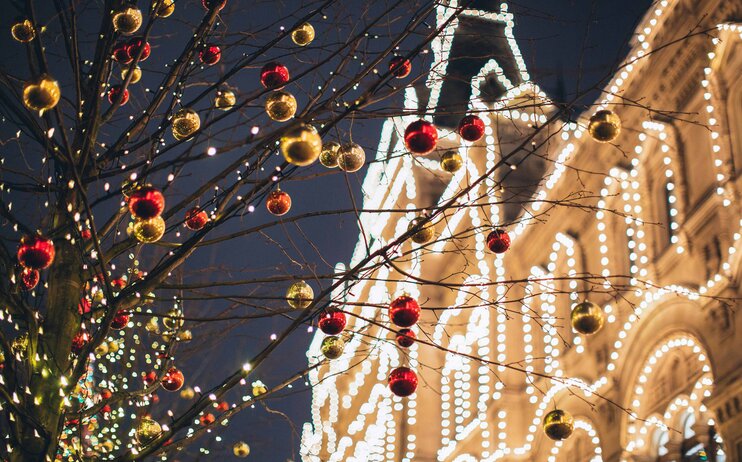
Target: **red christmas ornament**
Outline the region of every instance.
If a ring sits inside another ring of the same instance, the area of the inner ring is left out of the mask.
[[[111,326],[114,329],[119,330],[124,329],[127,325],[129,321],[130,315],[127,311],[122,310],[117,312],[112,321]]]
[[[346,325],[346,316],[343,312],[337,311],[330,311],[322,314],[319,319],[318,324],[321,331],[327,335],[336,335],[342,332]]]
[[[411,62],[407,59],[401,56],[396,56],[391,59],[389,66],[389,70],[394,74],[396,78],[401,79],[407,77],[411,73],[412,67]]]
[[[421,310],[419,305],[416,300],[411,297],[406,295],[402,295],[391,302],[389,309],[389,314],[391,319],[394,324],[400,327],[409,327],[415,324],[419,320]]]
[[[91,302],[87,297],[83,297],[78,304],[78,314],[83,315],[91,312],[91,308],[92,306]]]
[[[263,86],[269,89],[280,89],[290,80],[288,67],[274,61],[263,66],[260,79]]]
[[[416,373],[407,367],[398,367],[391,372],[388,379],[389,387],[393,394],[400,397],[405,397],[414,393],[417,387],[418,381]]]
[[[112,397],[112,393],[109,389],[105,389],[101,391],[101,398],[105,400],[106,400]]]
[[[37,285],[40,279],[40,274],[38,270],[27,268],[23,268],[21,274],[21,283],[24,290],[30,290],[34,289]]]
[[[101,412],[104,413],[110,413],[111,411],[111,406],[106,404],[101,408]]]
[[[412,346],[416,340],[416,336],[412,330],[408,329],[401,329],[398,333],[396,337],[396,341],[399,346],[403,348],[408,348]]]
[[[92,237],[92,233],[90,229],[83,229],[81,232],[81,236],[83,240],[87,240],[91,238]]]
[[[116,278],[110,281],[112,288],[116,289],[119,291],[124,288],[125,288],[127,284],[125,279],[121,278]]]
[[[54,245],[51,240],[41,236],[35,235],[30,235],[22,237],[17,253],[17,258],[20,264],[25,268],[40,270],[49,267],[54,259],[55,253]]]
[[[462,118],[458,126],[458,133],[464,140],[472,142],[477,141],[483,137],[485,128],[484,121],[479,117],[475,115],[468,115]]]
[[[157,374],[153,371],[143,374],[142,378],[145,385],[148,386],[152,385],[156,380],[157,378]]]
[[[129,93],[128,89],[124,89],[121,85],[114,85],[109,89],[108,94],[108,99],[111,104],[114,104],[120,96],[120,106],[125,105],[128,101],[129,97]]]
[[[152,186],[145,186],[132,193],[129,199],[128,206],[131,213],[134,217],[142,219],[150,219],[159,216],[165,208],[165,199],[162,193]]]
[[[438,133],[435,125],[427,121],[421,119],[412,123],[406,128],[404,138],[407,149],[413,153],[423,155],[432,151],[436,146],[438,139]]]
[[[291,207],[291,199],[288,193],[280,190],[274,190],[269,193],[266,202],[266,207],[270,213],[276,216],[281,216],[287,213]]]
[[[221,57],[221,50],[219,46],[215,45],[207,45],[199,52],[199,57],[202,63],[208,65],[213,65],[219,62]]]
[[[199,422],[204,426],[212,424],[215,422],[215,417],[212,413],[208,413],[199,417]]]
[[[163,377],[161,381],[163,388],[168,391],[173,392],[179,390],[183,386],[185,379],[183,373],[175,367],[171,367],[166,373]]]
[[[221,401],[217,406],[216,404],[216,409],[221,412],[226,412],[228,409],[229,411],[229,404],[225,401]]]
[[[127,46],[127,51],[132,61],[138,54],[142,50],[139,61],[144,61],[150,56],[151,50],[150,44],[143,39],[136,37],[128,41]]]
[[[120,64],[129,64],[133,59],[129,52],[129,44],[126,42],[121,42],[116,45],[113,50],[113,59]]]
[[[203,229],[209,220],[208,214],[203,210],[198,207],[194,207],[186,212],[185,221],[185,226],[191,230],[196,231]]]
[[[209,10],[216,9],[219,11],[223,9],[226,6],[227,0],[202,0],[202,5],[203,5],[205,9]]]
[[[510,245],[510,238],[508,234],[505,230],[501,229],[494,229],[487,237],[487,245],[489,249],[493,252],[498,254],[503,253],[509,249]]]
[[[72,353],[79,354],[87,343],[89,342],[90,338],[88,332],[80,330],[73,338],[71,348]]]

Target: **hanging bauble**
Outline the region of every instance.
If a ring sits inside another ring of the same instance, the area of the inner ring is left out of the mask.
[[[407,77],[411,73],[412,67],[411,63],[408,59],[401,56],[394,56],[390,61],[389,65],[389,69],[393,74],[396,78],[401,79]]]
[[[133,57],[129,53],[129,44],[126,42],[122,42],[115,45],[113,49],[112,55],[114,60],[120,64],[123,65],[129,64],[133,61]]]
[[[29,109],[36,111],[46,111],[55,107],[59,102],[61,95],[61,91],[58,82],[48,75],[43,75],[36,79],[26,82],[23,89],[23,101],[25,106]]]
[[[129,98],[129,91],[121,85],[112,85],[108,92],[108,97],[109,103],[113,104],[120,99],[120,106],[124,106],[128,102]]]
[[[416,373],[407,367],[398,367],[391,371],[388,380],[389,387],[393,394],[400,397],[406,397],[414,393],[417,387],[418,381]]]
[[[454,150],[450,150],[441,155],[440,163],[441,169],[449,173],[454,173],[460,169],[463,164],[463,160],[460,154]]]
[[[30,268],[23,268],[21,272],[20,278],[22,287],[25,290],[30,290],[34,289],[37,285],[40,279],[40,274],[38,270]]]
[[[566,411],[557,409],[549,412],[544,418],[543,423],[543,431],[551,440],[560,441],[566,439],[571,435],[574,429],[574,420],[571,414]]]
[[[150,185],[146,185],[136,190],[129,196],[128,207],[130,212],[135,218],[146,219],[157,217],[163,212],[165,205],[165,199],[163,194],[157,189]]]
[[[137,83],[141,80],[142,72],[141,67],[135,66],[131,71],[131,78],[130,83],[133,84]],[[129,73],[129,66],[122,68],[121,73],[121,79],[125,81]]]
[[[438,133],[436,127],[431,123],[421,119],[412,123],[406,128],[404,136],[405,144],[408,150],[415,154],[424,155],[432,151],[436,146],[438,139]]]
[[[315,31],[312,25],[308,23],[304,23],[290,33],[292,40],[296,45],[301,46],[305,46],[309,44],[314,40],[315,36]]]
[[[338,166],[338,158],[339,154],[340,144],[334,141],[330,141],[323,144],[321,152],[319,158],[320,163],[324,166],[328,168],[333,168]]]
[[[186,212],[185,217],[185,224],[187,228],[191,230],[196,231],[203,229],[209,221],[209,216],[205,211],[198,207],[194,207]]]
[[[405,328],[399,331],[396,336],[396,342],[400,347],[404,348],[408,348],[412,346],[416,340],[416,336],[414,332],[410,329]]]
[[[78,312],[81,316],[82,315],[89,313],[92,311],[92,304],[91,300],[86,297],[82,297],[78,303]]]
[[[318,158],[322,148],[322,140],[315,128],[310,125],[304,124],[300,124],[285,131],[280,140],[280,149],[286,160],[291,163],[298,166],[307,166],[311,164]]]
[[[108,342],[108,348],[110,353],[116,353],[120,348],[120,346],[118,342],[114,340],[115,341],[112,341]]]
[[[311,305],[314,298],[314,293],[312,287],[303,280],[294,283],[287,289],[286,296],[287,302],[292,308],[299,309],[304,309]]]
[[[498,228],[489,233],[486,240],[488,248],[493,252],[499,254],[503,253],[509,249],[511,241],[508,233],[504,230]]]
[[[149,320],[145,325],[145,330],[146,330],[151,333],[155,334],[159,333],[159,323],[158,318],[153,317],[149,319]]]
[[[284,122],[293,118],[297,110],[297,102],[293,95],[287,92],[281,91],[275,91],[268,96],[265,103],[265,111],[272,120],[280,122]]]
[[[71,349],[72,353],[77,355],[80,354],[85,346],[90,340],[90,336],[88,332],[81,329],[72,339]]]
[[[145,417],[139,421],[135,430],[135,438],[140,446],[144,447],[150,444],[162,435],[162,428],[160,424],[151,418]]]
[[[418,229],[411,237],[412,241],[418,244],[425,244],[431,241],[434,237],[434,225],[429,220],[426,224],[421,224],[425,219],[425,217],[417,217],[412,219],[408,225],[407,230],[409,232]]]
[[[612,111],[608,110],[600,110],[593,115],[590,119],[588,127],[588,131],[593,139],[601,143],[613,141],[620,134],[621,126],[621,121],[618,115]]]
[[[215,9],[219,11],[221,10],[226,6],[227,0],[202,0],[202,5],[208,10],[209,10]]]
[[[193,339],[193,335],[191,331],[189,330],[182,330],[177,332],[176,336],[176,340],[180,342],[188,342],[192,340]]]
[[[361,169],[365,163],[366,157],[365,152],[361,146],[355,143],[348,143],[343,145],[339,148],[337,160],[339,169],[349,173],[355,172]]]
[[[28,43],[36,37],[36,30],[32,22],[28,19],[23,19],[14,23],[11,28],[11,33],[13,38],[17,41],[23,43]]]
[[[462,118],[458,126],[458,132],[461,137],[462,138],[467,141],[474,142],[479,140],[484,136],[485,126],[484,121],[479,117],[475,115],[468,115]]]
[[[190,137],[200,129],[200,118],[197,112],[189,108],[183,108],[175,113],[172,119],[172,134],[176,140],[182,140]]]
[[[221,50],[219,46],[211,44],[207,44],[199,53],[199,58],[202,63],[208,65],[213,65],[219,62],[221,57]]]
[[[269,193],[266,199],[266,207],[270,213],[276,216],[281,216],[285,214],[290,210],[292,202],[289,194],[281,190],[274,190]]]
[[[167,330],[172,331],[178,329],[183,326],[184,322],[183,316],[181,312],[177,308],[173,308],[168,311],[166,316],[162,320],[163,325]]]
[[[161,216],[158,216],[150,219],[136,219],[132,227],[132,233],[137,240],[142,243],[151,243],[159,241],[164,235],[166,228],[166,224],[164,220]]]
[[[600,306],[586,300],[574,307],[571,312],[571,324],[574,330],[581,334],[588,335],[594,334],[600,330],[604,323],[604,313]]]
[[[166,390],[172,392],[178,391],[183,385],[185,380],[183,373],[179,369],[172,367],[165,373],[161,380],[162,387]]]
[[[118,330],[124,329],[127,325],[129,321],[130,317],[129,311],[121,310],[116,313],[111,323],[111,328]]]
[[[28,334],[24,332],[13,339],[10,346],[13,353],[21,357],[25,359],[29,343],[29,339]]]
[[[260,80],[264,87],[268,89],[280,89],[290,80],[288,67],[276,62],[271,62],[266,64],[265,64],[261,70]]]
[[[337,335],[343,331],[347,322],[345,313],[333,310],[321,314],[318,321],[318,325],[320,330],[327,335]]]
[[[160,18],[165,18],[170,16],[174,13],[175,9],[175,0],[161,0],[158,6],[156,6],[155,15]]]
[[[108,354],[109,350],[108,344],[104,342],[103,342],[95,348],[94,352],[96,356],[101,357],[102,357]]]
[[[407,295],[403,295],[398,297],[389,304],[389,314],[390,318],[394,324],[400,327],[410,327],[416,323],[420,316],[421,308],[415,299]]]
[[[132,60],[136,58],[139,54],[141,49],[141,56],[139,57],[139,61],[145,61],[149,57],[151,52],[151,48],[150,44],[143,39],[143,38],[131,38],[127,43],[127,51]]]
[[[323,339],[321,346],[321,352],[326,358],[331,360],[339,358],[343,353],[345,345],[344,341],[340,337],[336,336],[328,336]]]
[[[193,399],[195,396],[195,390],[191,387],[187,387],[183,389],[182,389],[179,394],[180,398],[188,400]]]
[[[207,426],[213,424],[216,420],[215,416],[211,413],[207,413],[202,415],[199,417],[199,423],[203,426]]]
[[[143,22],[143,18],[141,10],[133,6],[129,6],[121,9],[113,13],[112,18],[112,23],[115,30],[124,35],[130,35],[139,30]]]
[[[149,387],[150,386],[155,383],[155,382],[157,378],[157,373],[154,371],[150,371],[142,374],[142,380],[145,386]]]
[[[240,441],[233,445],[233,453],[236,457],[243,458],[247,457],[250,453],[250,448],[248,444],[244,442]]]
[[[220,110],[227,111],[231,109],[236,103],[236,96],[234,92],[228,89],[222,89],[217,91],[216,96],[214,102],[215,107]]]
[[[50,266],[54,259],[55,253],[55,249],[52,241],[44,237],[36,235],[29,235],[21,238],[17,253],[18,262],[25,268],[40,270],[44,269]]]

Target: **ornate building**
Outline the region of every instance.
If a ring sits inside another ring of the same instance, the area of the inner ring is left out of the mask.
[[[348,329],[354,331],[342,357],[313,371],[312,421],[304,426],[302,453],[305,461],[718,461],[742,461],[742,317],[738,312],[742,226],[739,196],[742,186],[742,39],[742,4],[727,0],[665,0],[654,2],[635,34],[629,54],[593,107],[575,121],[565,120],[530,79],[514,39],[512,17],[505,4],[482,1],[459,17],[432,47],[436,63],[425,87],[407,88],[406,107],[413,111],[443,107],[466,111],[489,111],[484,139],[474,144],[462,141],[453,130],[439,142],[440,151],[457,148],[465,166],[452,175],[441,170],[436,154],[423,158],[406,155],[399,135],[415,117],[389,119],[384,125],[376,161],[370,167],[364,182],[364,209],[431,208],[446,202],[465,186],[488,172],[486,179],[436,223],[436,241],[420,246],[408,241],[397,251],[404,256],[396,267],[385,265],[354,285],[346,306],[359,317],[349,317]],[[414,330],[421,341],[404,351],[395,344],[385,305],[404,291],[421,301],[425,312]],[[360,216],[364,234],[349,265],[405,231],[415,213]],[[595,336],[574,333],[569,323],[570,309],[586,295],[604,309],[606,323]],[[598,144],[586,132],[588,117],[603,107],[617,112],[624,127],[615,142]],[[569,439],[555,443],[541,432],[542,418],[554,406],[568,411],[575,417],[575,431]],[[408,364],[420,377],[416,393],[406,399],[392,395],[386,383],[391,368]],[[486,250],[485,237],[493,226],[505,226],[513,240],[509,252],[497,255]],[[311,365],[319,361],[320,332],[307,352]],[[439,7],[437,22],[447,21],[455,4]],[[434,116],[439,127],[453,127],[456,121],[443,114]],[[697,26],[700,17],[707,32],[682,37]],[[465,52],[489,46],[486,59]],[[481,41],[476,48],[461,38],[474,36]],[[532,148],[518,145],[534,133]],[[497,162],[515,152],[504,166]]]

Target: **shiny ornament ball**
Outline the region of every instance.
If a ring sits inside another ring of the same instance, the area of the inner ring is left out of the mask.
[[[195,391],[192,387],[188,387],[183,389],[182,389],[179,394],[180,398],[188,400],[193,399],[195,396]]]
[[[252,395],[256,397],[261,395],[267,393],[267,387],[262,382],[258,381],[252,384]]]
[[[18,336],[13,339],[10,346],[13,353],[21,357],[21,358],[25,358],[29,343],[29,339],[28,334],[24,332]]]
[[[416,336],[412,330],[408,329],[401,329],[396,336],[396,342],[400,347],[404,348],[408,348],[412,346],[416,340]]]
[[[124,329],[127,325],[130,318],[130,314],[126,311],[122,310],[117,312],[111,323],[111,328],[118,330]]]
[[[326,335],[336,335],[342,332],[346,325],[347,321],[345,313],[338,311],[329,311],[320,315],[318,322],[319,329]]]
[[[340,144],[334,141],[330,141],[323,144],[321,152],[319,158],[320,163],[324,166],[328,168],[334,168],[338,166],[338,158],[339,154]]]
[[[390,318],[394,324],[400,327],[410,327],[416,323],[419,320],[421,309],[417,301],[408,295],[402,295],[391,302],[389,306],[389,314]]]
[[[185,217],[185,224],[187,228],[191,230],[196,231],[203,229],[209,221],[209,216],[205,211],[198,207],[194,207],[187,211]]]
[[[145,417],[140,420],[135,430],[135,438],[139,445],[143,447],[149,445],[162,435],[162,428],[160,424],[153,419]]]
[[[479,140],[484,136],[485,126],[484,121],[479,117],[475,115],[468,115],[462,118],[458,126],[458,132],[461,137],[462,138],[467,141],[474,142]]]
[[[215,9],[220,11],[221,10],[226,6],[227,0],[202,0],[202,4],[205,9],[210,10]]]
[[[161,380],[162,387],[166,390],[172,392],[178,391],[183,385],[185,380],[183,373],[179,369],[172,367],[165,373]]]
[[[603,310],[597,305],[587,300],[578,304],[572,309],[570,318],[573,329],[580,334],[589,335],[596,334],[602,327],[605,319]]]
[[[23,43],[28,43],[36,37],[36,30],[32,22],[28,19],[23,19],[13,24],[11,28],[11,33],[13,38],[17,41]]]
[[[135,218],[144,219],[149,219],[159,216],[163,212],[165,205],[165,199],[163,194],[157,189],[149,185],[137,189],[129,196],[128,205],[129,211]]]
[[[219,62],[221,57],[221,50],[219,46],[210,44],[204,47],[199,53],[199,58],[202,63],[208,65],[213,65]]]
[[[301,46],[305,46],[309,44],[314,40],[315,36],[315,31],[312,25],[308,23],[304,23],[292,32],[291,35],[292,40],[296,45]]]
[[[50,266],[54,259],[55,255],[55,249],[52,241],[44,237],[36,235],[29,235],[21,238],[17,253],[18,262],[25,268],[37,270],[41,270]]]
[[[621,130],[621,121],[618,115],[612,111],[608,110],[600,110],[593,115],[590,119],[588,127],[588,131],[593,139],[599,142],[603,143],[612,141],[617,138]]]
[[[23,101],[25,106],[29,109],[36,111],[46,111],[55,107],[59,102],[61,95],[61,91],[58,82],[48,75],[43,75],[36,79],[26,82],[23,89]]]
[[[281,89],[290,79],[288,68],[280,63],[274,62],[270,62],[263,66],[260,78],[261,82],[266,89]]]
[[[440,163],[441,169],[449,173],[454,173],[460,169],[463,164],[463,160],[460,154],[454,150],[450,150],[441,155]]]
[[[401,56],[396,56],[390,60],[389,69],[393,74],[396,78],[401,79],[407,77],[411,73],[412,67],[411,62],[407,59]]]
[[[344,341],[340,337],[336,336],[329,336],[324,338],[321,345],[321,352],[326,358],[331,360],[339,358],[343,353],[345,345]]]
[[[132,233],[137,240],[142,243],[151,243],[159,241],[164,235],[166,228],[166,224],[164,220],[161,216],[158,216],[150,219],[136,219],[132,228]]]
[[[236,457],[243,458],[247,457],[250,453],[250,446],[246,443],[241,441],[234,444],[232,450],[233,448],[233,453]]]
[[[407,367],[398,367],[391,371],[388,380],[389,387],[393,394],[400,397],[407,397],[414,393],[418,384],[418,379],[416,373]]]
[[[549,412],[544,418],[542,424],[544,433],[552,440],[559,441],[566,439],[571,435],[574,429],[574,420],[571,414],[566,411],[557,409]]]
[[[21,272],[20,278],[23,290],[32,290],[37,286],[40,279],[40,274],[38,270],[29,268],[23,268]]]
[[[501,229],[496,229],[489,233],[486,240],[488,248],[493,252],[499,254],[503,253],[509,249],[511,241],[509,235],[505,230]]]
[[[231,109],[236,103],[236,96],[234,92],[227,89],[217,90],[216,96],[214,100],[214,107],[220,110],[227,111]]]
[[[103,342],[95,348],[94,352],[98,357],[102,357],[108,354],[109,350],[108,344],[104,342]]]
[[[189,330],[182,330],[176,333],[176,340],[180,342],[188,342],[192,340],[193,339],[193,335],[191,331]]]
[[[130,6],[117,11],[112,16],[112,23],[115,30],[124,35],[131,35],[139,30],[143,22],[142,12],[138,8]]]
[[[349,173],[355,172],[361,169],[365,163],[366,159],[365,152],[361,146],[355,143],[348,143],[341,146],[338,151],[338,156],[337,160],[339,169]]]
[[[286,160],[291,163],[298,166],[307,166],[313,163],[318,158],[322,148],[322,140],[315,128],[310,125],[305,124],[301,124],[288,129],[284,133],[280,140],[280,149]]]
[[[280,122],[284,122],[289,120],[294,117],[298,107],[297,102],[293,95],[287,92],[281,91],[275,91],[268,96],[265,103],[265,111],[272,120]]]
[[[112,55],[114,60],[120,64],[124,65],[132,62],[133,60],[132,56],[129,53],[129,44],[126,42],[122,42],[114,46]]]
[[[215,416],[211,413],[207,413],[199,417],[199,421],[201,425],[206,426],[213,424],[216,420]]]
[[[292,308],[299,309],[304,309],[311,305],[314,298],[314,293],[312,287],[303,280],[294,283],[287,289],[286,296],[287,302]]]
[[[76,354],[80,354],[85,346],[90,340],[90,336],[88,332],[81,330],[74,336],[72,340],[71,349],[72,353]]]
[[[431,241],[434,237],[434,227],[432,223],[428,222],[423,225],[420,224],[426,219],[423,217],[417,217],[410,221],[407,228],[408,233],[409,232],[414,230],[418,230],[411,236],[412,241],[418,244],[425,244]]]
[[[201,121],[197,112],[188,108],[184,108],[175,113],[172,119],[172,134],[176,140],[182,140],[190,137],[199,130]]]
[[[155,15],[160,18],[165,18],[170,16],[174,13],[175,9],[175,0],[162,0],[156,8]]]
[[[140,53],[139,61],[144,61],[150,56],[151,50],[151,45],[142,38],[133,38],[127,42],[127,50],[128,54],[132,60],[136,58]]]
[[[138,83],[141,79],[142,75],[142,71],[140,67],[136,66],[131,70],[131,78],[130,83],[133,84]],[[129,73],[129,69],[130,68],[126,67],[121,69],[121,79],[125,81],[127,78]]]
[[[112,85],[108,92],[108,97],[109,103],[113,104],[120,100],[120,106],[124,106],[128,102],[129,98],[129,93],[128,89],[124,89],[122,85]]]
[[[290,210],[292,202],[289,194],[284,191],[278,190],[274,190],[269,193],[266,200],[266,207],[270,213],[276,216],[281,216],[285,214]]]
[[[434,124],[424,120],[417,120],[409,125],[405,130],[404,139],[407,149],[414,154],[424,155],[429,153],[436,147],[438,139],[438,133]]]
[[[168,311],[166,316],[162,320],[163,325],[167,330],[172,331],[176,330],[183,326],[184,320],[181,312],[177,308],[173,308]]]

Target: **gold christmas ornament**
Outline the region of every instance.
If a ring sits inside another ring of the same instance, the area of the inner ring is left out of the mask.
[[[13,339],[10,346],[13,353],[21,357],[25,359],[29,343],[29,338],[27,333],[23,333]]]
[[[143,21],[142,12],[137,7],[130,6],[114,12],[112,19],[113,26],[116,31],[124,35],[130,35],[138,31],[141,26]]]
[[[214,103],[215,108],[220,110],[227,111],[231,109],[236,103],[236,96],[234,92],[230,90],[226,89],[222,89],[217,91]]]
[[[173,331],[183,326],[184,322],[183,315],[177,308],[172,308],[167,312],[167,316],[162,319],[163,326],[169,331]]]
[[[600,110],[593,115],[590,119],[588,127],[588,130],[592,138],[597,141],[603,143],[612,141],[617,138],[621,130],[621,121],[618,115],[609,110]]]
[[[44,75],[34,80],[28,82],[24,85],[23,96],[24,105],[29,109],[42,112],[54,108],[59,102],[61,95],[61,91],[58,82],[48,75]]]
[[[265,110],[269,117],[274,121],[283,122],[287,121],[294,117],[297,110],[297,102],[293,95],[284,91],[275,91],[268,96],[265,103]]]
[[[109,341],[108,344],[109,353],[116,353],[119,349],[120,347],[118,342],[116,341]]]
[[[131,70],[132,77],[130,81],[131,84],[134,84],[140,81],[142,75],[142,71],[140,67],[136,66]],[[121,79],[125,81],[127,77],[129,70],[128,64],[126,67],[122,68],[121,73]]]
[[[155,15],[160,18],[164,18],[168,17],[174,13],[175,9],[175,0],[162,0],[159,5],[156,9]]]
[[[314,40],[315,36],[315,31],[312,25],[308,23],[304,23],[292,32],[291,35],[292,40],[296,45],[301,46],[305,46],[309,44]]]
[[[192,340],[193,336],[192,332],[189,330],[182,330],[184,331],[179,331],[176,335],[176,339],[181,342],[187,342]]]
[[[321,352],[326,358],[331,360],[339,358],[343,353],[345,345],[344,341],[340,337],[336,336],[329,336],[324,338],[321,345]]]
[[[159,423],[150,418],[145,417],[140,420],[135,430],[135,440],[143,447],[147,446],[158,438],[162,433],[162,428]]]
[[[252,395],[256,397],[261,395],[267,393],[267,388],[264,383],[261,382],[261,381],[257,381],[252,383]]]
[[[233,445],[233,452],[236,457],[243,458],[247,457],[250,453],[250,448],[248,444],[244,442],[240,441]]]
[[[11,33],[14,39],[19,42],[23,43],[27,43],[33,40],[36,36],[36,31],[34,26],[32,22],[28,19],[24,19],[13,24],[11,28]]]
[[[604,313],[600,306],[586,300],[583,302],[576,305],[571,312],[571,324],[574,330],[580,334],[589,335],[595,334],[597,332],[601,329],[604,323]]]
[[[172,133],[176,140],[182,140],[191,137],[200,127],[200,118],[197,112],[189,108],[185,108],[180,110],[173,116],[172,123]]]
[[[433,224],[429,222],[421,227],[416,233],[411,236],[412,241],[418,244],[425,244],[429,242],[433,239],[434,235],[434,229]],[[424,217],[417,217],[410,221],[408,225],[407,231],[411,231],[419,226],[424,219]]]
[[[566,411],[557,409],[550,412],[544,417],[543,424],[543,432],[551,439],[557,441],[567,439],[572,433],[574,429],[574,420],[571,414]]]
[[[136,219],[132,227],[132,233],[137,240],[142,243],[151,243],[159,241],[163,236],[165,232],[166,226],[164,219],[160,216],[149,219]]]
[[[339,154],[340,144],[334,141],[329,141],[331,142],[324,143],[319,157],[320,163],[324,166],[328,168],[334,168],[338,166],[338,158]]]
[[[338,151],[338,156],[337,160],[339,168],[344,171],[350,173],[358,171],[365,163],[366,157],[365,152],[361,146],[355,143],[349,143],[341,146]]]
[[[291,285],[286,292],[286,298],[288,303],[292,308],[299,309],[305,309],[313,302],[314,294],[312,287],[302,280]]]
[[[463,160],[460,154],[454,150],[450,150],[441,155],[440,163],[441,169],[449,173],[454,173],[460,169],[463,164]]]
[[[100,357],[104,356],[109,353],[109,348],[108,344],[104,342],[97,346],[95,350],[95,354]]]
[[[286,160],[291,163],[298,166],[307,166],[311,164],[318,158],[322,148],[322,140],[315,128],[310,125],[305,124],[301,124],[287,130],[280,140],[280,149]]]
[[[189,400],[194,398],[195,396],[195,392],[193,388],[191,387],[186,387],[180,391],[180,397],[183,399]]]
[[[148,332],[156,334],[160,333],[159,332],[159,323],[158,318],[154,317],[151,317],[147,323],[145,324],[145,328]]]

